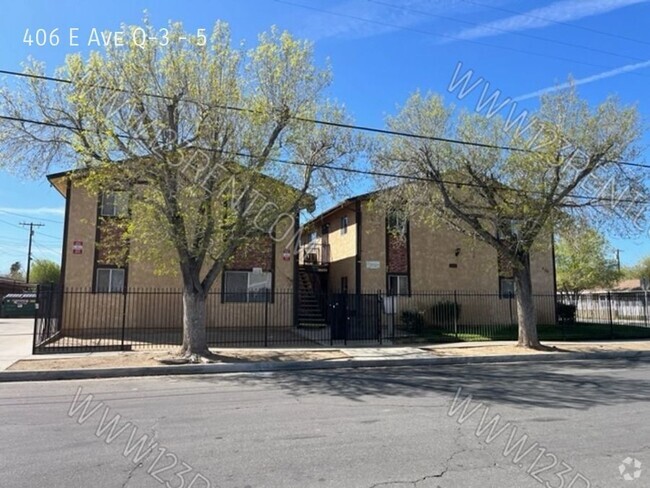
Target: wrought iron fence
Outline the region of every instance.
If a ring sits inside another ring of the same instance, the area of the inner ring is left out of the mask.
[[[253,294],[216,291],[209,294],[206,300],[207,339],[210,347],[335,347],[377,345],[391,345],[490,340],[515,340],[517,336],[517,307],[514,299],[496,294],[458,291],[413,293],[407,296],[390,296],[381,291],[357,294],[315,293],[309,300],[294,291],[277,290]],[[34,330],[34,353],[169,348],[181,345],[183,316],[182,291],[175,289],[130,289],[124,293],[94,293],[90,290],[40,287]],[[534,295],[538,329],[541,340],[593,340],[650,338],[646,300],[642,293],[634,296],[609,294],[581,296],[577,301],[562,295]],[[309,314],[300,308],[310,305]]]

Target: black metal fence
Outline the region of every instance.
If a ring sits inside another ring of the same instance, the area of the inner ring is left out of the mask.
[[[496,294],[457,291],[412,293],[408,296],[389,296],[382,292],[354,294],[320,294],[307,300],[292,291],[277,290],[273,292],[238,293],[211,292],[206,301],[207,338],[210,347],[335,347],[377,345],[398,345],[462,341],[513,340],[517,338],[517,307],[514,299]],[[125,293],[94,293],[90,290],[41,287],[38,291],[38,303],[34,331],[34,353],[167,348],[181,345],[183,316],[182,291],[175,289],[130,289]],[[581,296],[577,302],[561,295],[538,295],[534,296],[539,333],[542,340],[593,340],[650,338],[646,299],[641,295],[621,297],[613,294]],[[308,321],[300,310],[311,302]]]

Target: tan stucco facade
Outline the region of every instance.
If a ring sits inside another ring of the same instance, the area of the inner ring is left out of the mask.
[[[439,293],[439,301],[452,300],[456,291],[456,299],[465,309],[464,315],[470,323],[474,317],[485,317],[486,312],[497,323],[507,323],[517,311],[509,299],[499,299],[499,270],[496,250],[487,244],[445,227],[434,229],[422,223],[410,222],[408,238],[410,296],[401,296],[394,299],[400,310],[426,308],[437,298],[428,295]],[[387,292],[387,248],[385,212],[367,199],[350,201],[316,219],[314,227],[318,231],[325,225],[329,224],[329,239],[331,258],[329,269],[329,286],[331,290],[338,290],[341,276],[347,276],[351,294],[355,291],[357,256],[359,267],[360,288],[363,293]],[[538,320],[545,323],[553,323],[555,313],[554,297],[555,289],[552,243],[550,237],[547,243],[540,245],[531,253],[531,265],[533,292],[537,296]],[[339,223],[342,215],[348,215],[351,224],[347,235],[341,236],[339,232]],[[356,218],[357,205],[360,205],[361,226],[357,225]],[[356,232],[361,232],[358,247]]]
[[[63,285],[65,290],[62,319],[63,329],[69,333],[80,332],[91,329],[103,329],[121,327],[123,315],[129,328],[150,328],[174,329],[182,326],[182,281],[179,272],[156,273],[156,263],[143,260],[129,260],[127,264],[127,288],[129,292],[125,308],[124,293],[93,293],[98,215],[98,195],[90,193],[84,186],[61,177],[54,184],[66,198],[66,230],[64,238],[64,256]],[[221,293],[222,278],[218,277],[207,301],[208,326],[217,324],[221,327],[258,326],[266,322],[270,326],[292,326],[294,307],[294,272],[296,261],[290,242],[293,237],[293,222],[285,218],[277,225],[276,234],[284,239],[273,244],[273,285],[274,295],[271,303],[223,303]],[[173,269],[177,258],[174,250],[170,248],[168,253],[170,261],[168,268]],[[136,248],[138,242],[130,242],[130,255],[142,255]],[[288,260],[285,251],[289,251]]]

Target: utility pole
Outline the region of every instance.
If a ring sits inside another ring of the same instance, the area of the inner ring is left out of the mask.
[[[615,249],[617,265],[617,269],[620,274],[621,269],[620,256],[620,254],[621,250],[619,249]]]
[[[23,226],[29,226],[29,233],[28,254],[27,265],[26,278],[26,282],[29,283],[30,277],[30,272],[32,256],[32,244],[34,233],[34,227],[41,227],[45,224],[39,224],[30,222],[28,223],[21,222],[20,225]]]

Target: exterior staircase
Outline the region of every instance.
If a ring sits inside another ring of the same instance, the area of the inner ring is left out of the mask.
[[[314,289],[314,284],[310,272],[301,268],[299,271],[299,302],[298,319],[299,327],[306,328],[323,328],[327,327],[326,319],[323,311],[322,302],[322,297],[319,296]]]

